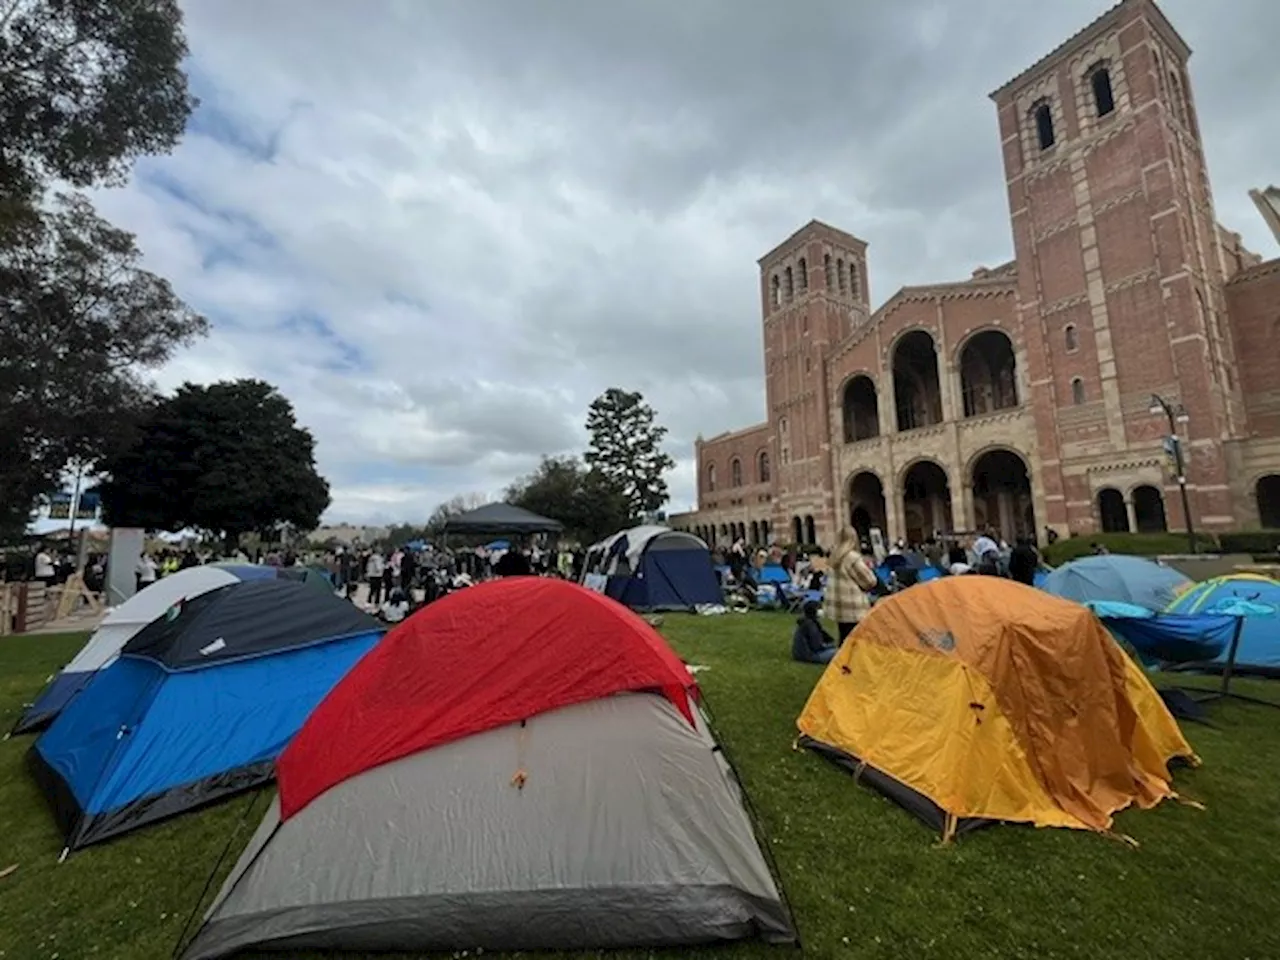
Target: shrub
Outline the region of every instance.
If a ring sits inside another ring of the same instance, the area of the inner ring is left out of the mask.
[[[1045,562],[1055,566],[1093,553],[1093,544],[1105,546],[1111,553],[1145,556],[1189,553],[1189,542],[1186,534],[1181,532],[1164,532],[1147,534],[1125,533],[1107,533],[1085,534],[1060,540],[1043,548]],[[1212,534],[1197,532],[1197,542],[1200,552],[1219,550],[1217,538]]]
[[[1280,541],[1280,530],[1263,530],[1226,533],[1220,535],[1219,540],[1224,553],[1246,553],[1257,556],[1264,556],[1274,560]]]

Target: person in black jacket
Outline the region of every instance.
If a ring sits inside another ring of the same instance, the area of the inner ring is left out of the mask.
[[[838,649],[835,639],[824,630],[818,619],[819,604],[815,601],[808,601],[803,608],[803,615],[798,619],[792,642],[792,658],[799,662],[820,664],[824,665],[830,663]]]

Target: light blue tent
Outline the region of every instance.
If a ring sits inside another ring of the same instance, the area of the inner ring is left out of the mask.
[[[1046,592],[1081,603],[1093,601],[1108,601],[1126,603],[1154,611],[1164,610],[1183,591],[1190,587],[1191,581],[1178,571],[1142,557],[1122,555],[1097,555],[1084,557],[1067,563],[1049,573],[1042,586]]]
[[[1280,677],[1280,615],[1262,612],[1280,610],[1280,582],[1259,575],[1238,574],[1207,580],[1180,594],[1168,607],[1168,612],[1188,614],[1212,613],[1239,608],[1260,611],[1245,617],[1234,667],[1235,672],[1265,676]],[[1230,651],[1225,651],[1209,663],[1196,666],[1205,669],[1222,668]]]

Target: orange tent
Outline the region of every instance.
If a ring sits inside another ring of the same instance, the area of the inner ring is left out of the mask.
[[[1145,809],[1174,794],[1167,763],[1175,758],[1199,762],[1149,680],[1087,608],[1009,580],[986,576],[953,576],[914,586],[877,604],[849,638],[824,673],[799,718],[800,742],[853,770],[856,775],[935,826],[949,839],[957,832],[994,820],[1104,831],[1111,829],[1112,814],[1134,803]]]

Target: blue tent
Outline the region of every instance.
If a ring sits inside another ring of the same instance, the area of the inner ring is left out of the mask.
[[[1275,610],[1280,610],[1280,582],[1259,575],[1237,574],[1207,580],[1180,594],[1167,608],[1170,613],[1214,613],[1239,607]],[[1234,670],[1239,673],[1280,677],[1280,614],[1246,615],[1243,621]],[[1229,655],[1229,649],[1224,651],[1207,664],[1197,664],[1198,668],[1223,667]]]
[[[1049,573],[1042,586],[1046,592],[1081,603],[1093,601],[1111,601],[1131,604],[1154,611],[1164,610],[1177,595],[1191,585],[1191,581],[1178,571],[1142,557],[1122,555],[1093,555],[1070,561]]]
[[[1088,601],[1085,605],[1089,607],[1115,637],[1127,643],[1146,666],[1156,666],[1162,663],[1176,664],[1214,659],[1227,654],[1237,623],[1236,616],[1220,614],[1181,614],[1156,612],[1142,606],[1114,601]]]
[[[258,579],[219,587],[179,604],[131,638],[111,665],[97,672],[28,753],[34,773],[51,802],[69,848],[74,850],[264,783],[272,777],[275,760],[317,704],[382,634],[378,622],[346,601],[299,581]]]
[[[47,727],[65,707],[88,683],[95,673],[112,663],[126,643],[147,625],[162,615],[176,603],[188,601],[207,591],[241,581],[287,578],[285,571],[306,569],[230,563],[191,566],[161,578],[109,612],[81,650],[29,705],[12,730],[16,734],[37,732]]]
[[[614,535],[591,548],[584,569],[584,583],[591,579],[595,584],[603,577],[603,593],[634,609],[654,611],[691,610],[700,604],[723,604],[723,593],[706,543],[696,536],[658,526],[640,526]]]

